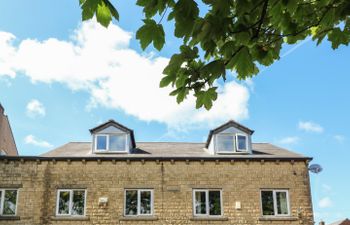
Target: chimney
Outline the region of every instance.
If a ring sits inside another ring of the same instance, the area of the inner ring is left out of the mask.
[[[0,102],[0,115],[3,115],[4,113],[4,109],[2,105],[1,104]]]
[[[319,224],[320,225],[325,225],[325,222],[324,221],[320,221]]]

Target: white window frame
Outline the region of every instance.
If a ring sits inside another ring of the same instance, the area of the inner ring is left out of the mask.
[[[219,133],[221,134],[216,134],[215,141],[216,141],[216,145],[215,145],[217,153],[222,153],[229,154],[236,153],[236,149],[235,144],[236,146],[235,139],[235,135],[230,133]],[[218,143],[219,145],[218,137],[220,136],[231,136],[233,140],[233,142],[232,151],[223,151],[218,148]]]
[[[63,217],[85,217],[86,215],[86,206],[87,190],[85,189],[57,189],[56,209],[56,216],[58,217],[62,216]],[[72,210],[73,196],[73,192],[75,191],[84,191],[84,214],[82,215],[72,215]],[[60,192],[68,192],[70,193],[69,200],[69,209],[68,214],[59,214],[59,200]]]
[[[19,189],[13,188],[0,188],[1,193],[0,210],[0,216],[5,217],[10,217],[15,216],[17,215],[18,201]],[[15,191],[17,192],[16,197],[16,203],[15,214],[11,215],[5,215],[3,214],[5,195],[5,191]]]
[[[152,189],[145,189],[129,188],[124,190],[124,216],[127,217],[134,217],[153,216],[154,214],[154,190]],[[126,192],[129,191],[137,191],[137,214],[135,215],[127,215],[126,212]],[[145,192],[146,191],[151,193],[151,213],[149,214],[140,214],[141,204],[141,192]]]
[[[249,141],[248,143],[248,136],[246,134],[238,133],[235,135],[235,140],[236,152],[248,152],[248,147],[249,149],[248,145]],[[246,149],[239,149],[239,145],[238,138],[240,136],[245,137],[246,141]]]
[[[192,195],[193,203],[193,215],[196,217],[222,217],[223,215],[223,202],[222,193],[222,189],[193,189]],[[219,215],[210,215],[209,200],[209,192],[211,191],[220,191],[220,200],[221,214]],[[196,211],[196,198],[195,193],[197,192],[205,192],[206,200],[206,214],[197,214]]]
[[[129,150],[127,150],[128,142],[127,134],[123,133],[112,133],[110,134],[96,134],[94,140],[95,145],[94,148],[95,152],[116,153],[125,153]],[[125,149],[122,151],[120,151],[110,150],[109,145],[109,140],[110,136],[117,136],[120,135],[124,137],[125,139]],[[97,149],[98,142],[97,144],[97,138],[100,136],[105,136],[106,138],[106,149]]]
[[[260,193],[261,211],[261,215],[264,217],[288,217],[291,215],[290,208],[289,190],[283,189],[261,189]],[[264,191],[268,191],[273,192],[273,199],[274,211],[274,215],[264,215],[263,213],[263,209],[262,192]],[[287,204],[288,214],[278,214],[277,205],[277,197],[276,193],[278,192],[282,192],[286,193]]]

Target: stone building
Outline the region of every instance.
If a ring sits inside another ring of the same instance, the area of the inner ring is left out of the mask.
[[[13,156],[18,155],[17,149],[13,135],[9,121],[8,117],[5,113],[4,107],[0,104],[0,156],[2,155],[6,155]]]
[[[71,142],[40,156],[0,156],[0,224],[36,225],[41,224],[88,224],[160,224],[239,224],[243,225],[258,224],[292,225],[303,224],[314,225],[311,198],[308,165],[311,158],[300,155],[267,143],[252,143],[251,138],[253,130],[231,121],[211,131],[206,143],[181,143],[135,142],[132,130],[112,120],[90,130],[92,142]]]

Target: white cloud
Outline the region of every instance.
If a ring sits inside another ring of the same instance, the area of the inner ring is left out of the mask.
[[[287,145],[293,144],[297,144],[299,142],[300,138],[295,136],[290,136],[292,137],[286,137],[279,140],[278,143],[283,144],[289,144]]]
[[[318,206],[321,208],[328,208],[332,206],[333,204],[332,200],[328,197],[325,197],[323,198],[319,201]]]
[[[28,116],[32,117],[41,116],[45,116],[46,114],[46,110],[44,106],[40,101],[36,99],[33,99],[29,101],[26,107],[26,111]]]
[[[240,120],[248,118],[248,110],[249,90],[245,85],[232,81],[219,87],[219,97],[210,111],[195,109],[195,98],[192,96],[178,106],[174,97],[168,96],[172,88],[159,88],[159,81],[163,77],[162,72],[169,60],[168,58],[140,54],[129,47],[132,34],[123,30],[115,25],[110,25],[108,29],[103,28],[95,22],[91,21],[82,23],[68,41],[52,38],[42,41],[28,39],[21,41],[18,46],[14,46],[10,40],[15,39],[12,34],[6,33],[2,39],[2,46],[10,52],[7,58],[0,49],[0,58],[5,60],[1,66],[0,74],[13,77],[19,72],[25,74],[34,82],[44,82],[48,83],[57,82],[65,84],[73,90],[83,90],[89,92],[91,96],[89,107],[102,106],[117,109],[144,121],[153,121],[164,123],[170,128],[185,130],[200,126],[209,126],[218,125],[222,122],[232,119]]]
[[[42,140],[39,139],[32,135],[29,135],[25,137],[24,141],[26,144],[30,144],[36,146],[46,148],[52,148],[53,146],[53,145],[46,141]]]
[[[337,142],[342,143],[345,141],[345,137],[342,135],[334,135],[333,137]]]
[[[324,130],[324,128],[320,125],[316,123],[309,121],[301,121],[298,123],[298,127],[301,131],[302,130],[309,132],[322,133]]]

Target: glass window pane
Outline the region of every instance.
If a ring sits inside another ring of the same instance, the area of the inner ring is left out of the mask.
[[[271,191],[262,191],[261,194],[262,205],[263,215],[274,215],[274,209],[273,196],[273,192]]]
[[[141,191],[141,197],[140,210],[140,214],[151,214],[151,191]]]
[[[220,151],[233,151],[234,149],[234,140],[232,135],[218,135],[217,138],[217,150]]]
[[[198,214],[206,214],[206,193],[203,191],[196,191],[195,194],[195,213]]]
[[[3,211],[3,215],[14,215],[16,214],[16,210],[17,194],[17,190],[5,190],[4,202]]]
[[[238,146],[237,150],[244,151],[247,149],[246,142],[247,144],[247,139],[246,141],[247,137],[246,136],[238,135],[237,137],[238,141],[237,146]]]
[[[125,141],[126,136],[124,135],[110,135],[109,138],[109,150],[112,151],[125,151],[126,147],[125,148],[126,140]]]
[[[290,214],[288,212],[288,210],[287,193],[285,192],[276,192],[277,208],[277,214],[280,215],[286,215]]]
[[[221,215],[221,197],[220,199],[221,192],[219,191],[209,191],[209,215]]]
[[[59,201],[58,210],[58,214],[65,215],[69,214],[69,206],[70,196],[70,192],[68,191],[60,191],[59,194]]]
[[[74,215],[84,215],[84,213],[85,191],[83,190],[75,190],[74,192],[73,190],[72,210],[71,214]]]
[[[127,190],[126,193],[125,211],[125,215],[137,215],[137,190]]]
[[[98,150],[106,150],[107,146],[107,136],[97,136],[96,141],[97,141],[96,148]]]

